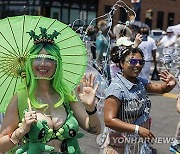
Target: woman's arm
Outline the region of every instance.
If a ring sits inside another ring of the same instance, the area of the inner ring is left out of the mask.
[[[104,109],[104,121],[106,126],[118,132],[122,132],[133,133],[135,132],[135,129],[136,125],[128,123],[127,123],[123,121],[118,118],[118,113],[120,109],[121,102],[116,97],[112,96],[111,96],[106,99]],[[154,138],[154,135],[148,129],[141,127],[139,127],[139,131],[138,132],[141,137],[146,138],[150,138],[150,139]]]
[[[95,134],[99,134],[101,131],[101,126],[99,118],[97,115],[96,108],[96,103],[95,94],[97,90],[98,86],[99,85],[94,86],[94,81],[95,77],[91,74],[86,77],[86,75],[83,76],[81,84],[77,87],[77,91],[76,92],[78,95],[79,103],[71,103],[71,106],[77,119],[79,123],[82,128],[90,133]]]
[[[20,122],[19,118],[18,109],[18,98],[17,94],[13,96],[7,109],[5,115],[0,132],[0,152],[4,153],[12,149],[23,137],[28,131],[29,133],[30,128],[33,123],[37,122],[37,117],[35,111],[27,112],[25,114],[23,122],[21,127],[18,127],[19,122]]]
[[[81,128],[90,133],[98,135],[101,131],[101,126],[99,118],[97,114],[97,112],[91,115],[88,115],[85,110],[84,106],[79,102],[72,102],[71,105],[71,109],[72,109],[75,116]],[[91,109],[94,110],[94,108]]]
[[[17,104],[17,95],[14,95],[11,100],[9,105],[8,106],[6,113],[3,120],[2,126],[0,132],[0,152],[4,153],[5,152],[10,150],[16,145],[11,141],[10,140],[10,134],[12,135],[11,137],[14,141],[18,140],[15,133],[14,133],[15,131],[18,127],[19,120]],[[16,133],[18,133],[17,131]]]

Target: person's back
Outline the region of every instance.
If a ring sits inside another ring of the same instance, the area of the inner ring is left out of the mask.
[[[148,41],[142,41],[140,45],[138,47],[143,51],[145,60],[148,61],[152,61],[152,50],[156,50],[157,48],[157,47],[154,40],[150,37],[148,35],[147,40]]]
[[[109,82],[110,80],[110,68],[109,63],[110,47],[110,39],[111,39],[109,34],[111,34],[110,31],[110,26],[109,28],[108,23],[106,20],[102,20],[98,22],[99,33],[96,39],[96,57],[97,63],[101,71],[106,77]]]
[[[108,54],[109,54],[109,52],[108,47],[109,43],[106,37],[101,33],[99,33],[96,40],[96,47],[97,51],[96,49],[97,52],[96,57],[99,64],[102,62],[103,58],[103,53]]]

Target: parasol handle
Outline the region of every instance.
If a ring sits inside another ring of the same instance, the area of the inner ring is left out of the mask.
[[[27,99],[28,107],[28,109],[31,113],[32,109],[32,108],[30,100],[27,86],[26,77],[26,72],[22,72],[21,75],[24,80],[25,85],[26,89]]]
[[[28,108],[29,112],[33,111],[32,110],[32,108],[29,97],[27,98]]]

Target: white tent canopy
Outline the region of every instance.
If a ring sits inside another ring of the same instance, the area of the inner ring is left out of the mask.
[[[178,24],[176,25],[167,27],[173,30],[174,34],[179,35],[180,35],[180,24]]]

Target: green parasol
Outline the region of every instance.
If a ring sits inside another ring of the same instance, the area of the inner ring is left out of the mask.
[[[29,49],[33,46],[33,40],[30,40],[30,36],[26,32],[33,30],[36,34],[40,34],[39,27],[43,27],[47,29],[49,34],[55,30],[60,33],[54,43],[59,46],[63,64],[63,80],[70,90],[73,90],[77,85],[81,79],[85,71],[87,63],[87,58],[86,49],[78,34],[73,31],[70,27],[62,23],[57,20],[40,16],[34,16],[24,15],[20,16],[10,17],[0,20],[0,80],[0,87],[1,91],[0,96],[0,113],[5,111],[10,100],[13,95],[16,91],[17,87],[23,82],[22,79],[21,73],[23,69],[27,57],[29,53]]]

